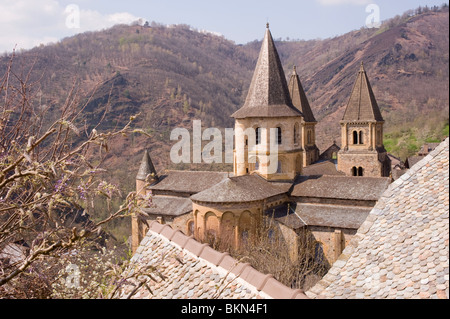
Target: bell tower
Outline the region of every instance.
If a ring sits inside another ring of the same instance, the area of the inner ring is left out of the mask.
[[[293,105],[289,92],[285,74],[269,28],[268,23],[257,63],[249,90],[244,105],[231,116],[235,118],[235,127],[236,145],[234,153],[234,172],[235,176],[257,173],[267,180],[293,180],[302,170],[303,158],[303,150],[301,144],[301,130],[297,129],[302,125],[303,113]]]
[[[320,152],[316,144],[315,129],[317,122],[314,116],[299,77],[296,70],[296,66],[295,65],[289,81],[289,90],[291,99],[294,106],[301,111],[304,117],[300,127],[294,127],[294,136],[299,135],[296,130],[301,130],[302,139],[296,139],[296,142],[301,144],[303,151],[303,167],[307,166],[315,162],[319,159]]]
[[[338,153],[338,169],[349,176],[387,177],[390,173],[390,161],[383,144],[383,128],[384,120],[379,109],[365,70],[362,62],[346,109],[343,118],[340,122],[341,128],[341,149]]]

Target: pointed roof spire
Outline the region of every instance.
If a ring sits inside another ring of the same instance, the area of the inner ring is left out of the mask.
[[[152,175],[153,173],[153,179],[158,180],[157,172],[156,171],[150,157],[149,152],[145,150],[138,173],[136,177],[137,180],[140,180],[145,181],[148,175]]]
[[[260,52],[258,60],[253,76],[246,100],[242,108],[231,116],[235,118],[258,117],[274,117],[297,116],[302,116],[302,113],[292,105],[292,102],[290,97],[285,75],[270,31],[267,23],[265,35]]]
[[[357,76],[343,119],[343,121],[354,121],[358,120],[371,121],[383,122],[384,121],[380,111],[376,100],[369,81],[366,72],[364,68],[363,62],[361,62],[360,69]]]
[[[305,122],[317,122],[310,107],[308,100],[304,91],[298,75],[296,70],[296,66],[294,65],[293,71],[288,84],[290,95],[293,105],[303,113]]]

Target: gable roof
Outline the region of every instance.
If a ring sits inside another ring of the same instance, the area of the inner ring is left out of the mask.
[[[185,193],[194,194],[209,188],[225,179],[230,174],[226,172],[202,171],[169,171],[160,177],[159,183],[151,186],[147,189],[158,191],[163,191],[177,193]]]
[[[142,285],[131,298],[142,299],[211,299],[215,298],[224,299],[253,299],[257,298],[278,299],[303,299],[307,298],[301,290],[293,290],[274,279],[272,275],[265,275],[256,270],[248,264],[238,262],[226,253],[221,253],[204,244],[199,243],[195,239],[185,236],[182,232],[173,230],[169,225],[162,225],[154,221],[149,226],[149,230],[131,260],[129,272],[133,272],[138,267],[154,267],[159,271],[161,276],[154,276],[147,278],[149,287],[152,293]],[[129,284],[124,286],[121,291],[120,298],[127,298],[139,283],[129,280]]]
[[[386,177],[355,177],[334,175],[324,175],[322,176],[301,176],[296,180],[294,188],[291,195],[297,197],[312,197],[354,200],[362,200],[377,201],[390,184],[390,179]]]
[[[242,175],[244,176],[229,177],[208,189],[195,195],[191,196],[191,200],[196,201],[212,203],[225,203],[248,202],[263,200],[271,197],[285,193],[288,191],[287,187],[290,188],[290,184],[286,184],[287,188],[279,184],[274,184],[257,175]]]
[[[362,62],[357,77],[343,117],[343,121],[371,121],[384,122],[376,100],[363,65]]]
[[[184,214],[188,213],[192,211],[192,201],[188,198],[182,197],[166,196],[155,195],[151,197],[152,202],[151,207],[142,209],[144,213],[156,215],[171,216],[180,216]]]
[[[304,117],[304,121],[307,122],[315,123],[317,122],[314,116],[307,98],[301,83],[298,75],[296,71],[295,65],[290,78],[288,86],[291,99],[294,106],[302,112]]]
[[[344,177],[345,173],[338,171],[334,160],[324,160],[326,161],[317,162],[313,164],[307,166],[303,168],[302,174],[306,176],[316,175],[340,175]]]
[[[269,28],[267,27],[257,63],[245,102],[242,107],[231,116],[235,118],[260,117],[279,117],[304,116],[292,103],[287,85],[285,74]]]
[[[386,190],[365,221],[324,278],[308,291],[307,295],[313,298],[406,298],[439,298],[448,299],[449,283],[449,141],[447,137],[437,148],[398,179]]]

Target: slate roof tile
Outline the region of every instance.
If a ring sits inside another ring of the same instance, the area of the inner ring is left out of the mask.
[[[393,299],[420,298],[433,299],[440,298],[449,299],[449,185],[448,181],[449,169],[449,140],[448,138],[426,157],[420,161],[398,180],[390,185],[385,194],[381,198],[337,261],[323,279],[306,293],[310,298],[334,298],[338,296],[345,298],[386,298]]]

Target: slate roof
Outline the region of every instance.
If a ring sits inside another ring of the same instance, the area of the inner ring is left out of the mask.
[[[268,217],[272,217],[277,221],[293,229],[298,229],[307,226],[332,227],[336,228],[357,229],[360,227],[367,217],[371,210],[371,207],[358,206],[334,205],[303,203],[286,203],[273,208],[267,209],[265,213]]]
[[[343,176],[346,174],[342,172],[337,170],[336,166],[335,161],[331,160],[325,160],[327,161],[317,162],[315,163],[307,166],[303,168],[302,173],[302,174],[306,176],[315,175],[339,175]]]
[[[202,191],[218,183],[227,178],[229,174],[227,172],[199,171],[169,171],[160,177],[160,182],[148,188],[152,190],[168,191],[176,193],[185,193],[194,194]]]
[[[331,198],[334,199],[361,200],[365,200],[376,201],[388,187],[390,182],[390,178],[380,177],[356,177],[323,175],[325,176],[301,176],[297,178],[291,195],[295,197]]]
[[[244,105],[231,116],[235,118],[260,117],[281,117],[304,116],[292,103],[290,96],[284,71],[269,28],[267,27],[257,63]]]
[[[179,197],[171,196],[167,196],[154,195],[152,198],[152,204],[150,208],[143,209],[144,213],[153,214],[167,216],[179,216],[192,211],[192,201],[188,198]]]
[[[373,121],[384,122],[376,100],[374,95],[365,70],[362,63],[359,71],[345,112],[343,117],[343,121]]]
[[[296,208],[296,213],[303,222],[308,226],[313,226],[330,227],[352,229],[358,229],[366,219],[371,210],[371,207],[343,206],[345,205],[327,205],[317,204],[299,203]]]
[[[304,121],[307,122],[315,123],[317,122],[312,111],[308,100],[305,93],[299,77],[296,71],[296,67],[294,65],[294,69],[289,81],[288,86],[290,94],[291,99],[294,106],[302,112],[304,117]]]
[[[263,178],[257,175],[244,175],[242,176],[230,177],[225,179],[219,183],[204,191],[191,196],[191,200],[196,201],[214,203],[225,203],[248,202],[263,200],[271,197],[285,193],[288,191],[287,187],[283,187],[283,185],[270,183]],[[290,188],[290,184],[286,186]]]
[[[199,243],[195,239],[185,236],[181,231],[175,231],[168,225],[162,225],[156,222],[152,222],[148,232],[131,260],[131,265],[127,273],[135,272],[137,268],[154,266],[162,275],[142,276],[140,280],[145,280],[152,293],[144,286],[137,290],[136,294],[131,297],[135,299],[254,299],[258,298],[277,299],[303,299],[307,298],[301,290],[293,290],[274,279],[272,275],[265,275],[256,270],[248,264],[241,263],[230,257],[228,253],[221,253],[204,244]],[[120,298],[127,298],[139,283],[133,280],[129,280],[129,284],[122,288]]]
[[[156,170],[151,160],[148,150],[145,150],[140,166],[138,173],[136,177],[137,180],[141,180],[145,181],[148,175],[154,174],[153,175],[156,180],[158,179]]]
[[[398,299],[420,298],[424,299],[449,298],[449,138],[397,180],[386,190],[365,221],[342,254],[322,280],[306,293],[313,298],[375,298]]]

